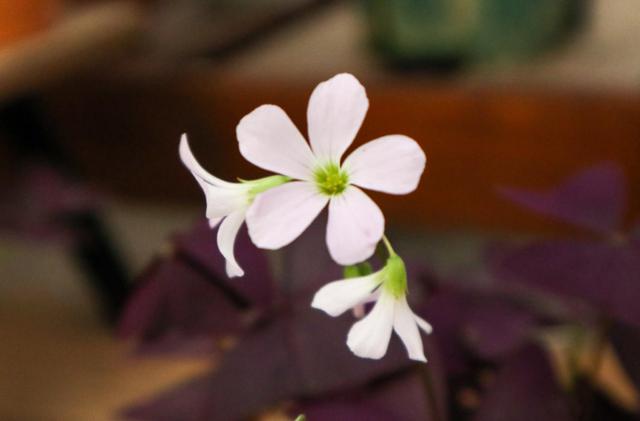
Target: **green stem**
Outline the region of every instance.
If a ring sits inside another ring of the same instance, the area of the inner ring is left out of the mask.
[[[397,255],[392,247],[390,242],[386,236],[383,233],[382,240],[386,248],[389,255],[389,257],[395,256]]]

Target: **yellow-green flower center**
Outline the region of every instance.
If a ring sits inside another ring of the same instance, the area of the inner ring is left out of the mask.
[[[324,166],[317,168],[314,174],[317,187],[323,193],[331,196],[343,193],[349,184],[349,179],[348,174],[344,171],[335,163],[329,163]]]

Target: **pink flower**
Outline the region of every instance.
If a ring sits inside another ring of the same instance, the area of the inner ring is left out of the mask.
[[[359,187],[394,194],[406,194],[416,189],[426,163],[425,154],[415,141],[403,135],[389,135],[376,139],[357,148],[342,162],[342,156],[353,141],[363,121],[368,108],[368,100],[363,86],[351,74],[339,74],[317,86],[310,98],[307,111],[310,146],[283,110],[275,105],[260,106],[242,119],[236,129],[240,151],[246,159],[261,168],[296,179],[260,193],[247,209],[246,220],[252,241],[259,247],[267,249],[278,249],[289,244],[303,232],[328,203],[329,209],[326,242],[332,258],[341,265],[349,265],[366,260],[372,255],[384,232],[384,218],[379,208]]]
[[[355,355],[364,358],[379,359],[386,355],[392,332],[396,332],[404,344],[410,359],[426,362],[419,330],[421,329],[428,334],[432,331],[431,325],[412,312],[407,301],[407,282],[405,265],[400,257],[393,254],[381,270],[365,276],[334,281],[322,287],[315,295],[311,305],[333,317],[339,316],[348,310],[375,300],[375,305],[368,315],[355,323],[348,333],[347,345]]]
[[[179,147],[179,154],[183,163],[192,174],[204,192],[206,201],[206,216],[212,229],[220,224],[217,234],[217,245],[226,262],[226,272],[229,277],[243,276],[244,272],[235,259],[234,252],[235,240],[239,230],[244,221],[247,209],[257,195],[270,188],[287,182],[289,177],[277,176],[266,177],[258,180],[244,181],[237,183],[233,183],[222,180],[208,173],[198,162],[192,153],[186,135],[182,135]]]

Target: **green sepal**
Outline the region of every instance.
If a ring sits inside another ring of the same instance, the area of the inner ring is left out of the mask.
[[[366,276],[373,273],[373,269],[368,262],[363,262],[353,265],[345,266],[343,270],[343,275],[345,279]]]
[[[394,297],[398,298],[406,294],[407,288],[407,277],[406,268],[404,263],[400,256],[394,254],[387,259],[385,269],[385,279],[384,286]]]
[[[280,175],[274,175],[263,178],[255,180],[247,181],[242,181],[242,183],[250,186],[248,192],[249,200],[251,201],[259,194],[265,191],[278,186],[282,185],[291,180],[291,178],[286,176]]]

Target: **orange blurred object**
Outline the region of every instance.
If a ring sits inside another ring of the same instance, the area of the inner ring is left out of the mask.
[[[29,36],[48,27],[54,20],[61,8],[61,0],[0,0],[0,48],[4,47]]]

